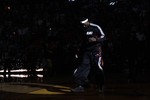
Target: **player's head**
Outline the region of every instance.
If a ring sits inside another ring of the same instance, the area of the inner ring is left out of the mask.
[[[83,26],[85,27],[89,26],[90,23],[88,18],[83,18],[85,19],[81,20],[81,24],[85,25]]]

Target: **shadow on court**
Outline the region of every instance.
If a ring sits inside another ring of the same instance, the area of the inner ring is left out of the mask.
[[[35,82],[36,83],[30,82],[6,82],[0,83],[0,100],[150,100],[150,84],[148,83],[124,83],[110,82],[110,81],[106,83],[104,90],[104,93],[100,94],[97,92],[95,88],[87,88],[85,92],[81,93],[73,93],[70,91],[73,86],[71,82],[66,81],[60,82],[60,81],[58,82],[41,83]]]

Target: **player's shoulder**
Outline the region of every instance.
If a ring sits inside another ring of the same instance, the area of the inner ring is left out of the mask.
[[[101,27],[99,25],[94,23],[90,23],[90,26],[97,27]]]

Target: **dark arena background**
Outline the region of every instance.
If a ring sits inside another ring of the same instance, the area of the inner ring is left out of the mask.
[[[150,67],[148,61],[149,55],[148,43],[149,23],[148,17],[149,9],[149,0],[0,0],[0,100],[76,100],[150,100]],[[103,94],[97,94],[94,89],[90,89],[83,93],[73,93],[69,90],[74,86],[73,73],[78,64],[80,59],[76,59],[75,55],[80,53],[78,49],[82,40],[82,35],[83,30],[80,21],[82,17],[87,17],[97,24],[101,26],[106,36],[106,39],[103,44],[103,54],[105,78],[105,88]]]

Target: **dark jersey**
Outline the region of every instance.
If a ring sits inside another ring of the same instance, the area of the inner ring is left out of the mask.
[[[88,47],[95,46],[93,45],[100,44],[102,42],[105,36],[105,35],[100,27],[101,26],[95,25],[97,24],[90,23],[90,24],[87,28],[85,34],[85,46]],[[95,41],[91,41],[93,42],[89,41],[90,39],[91,38],[95,38],[97,40]]]

